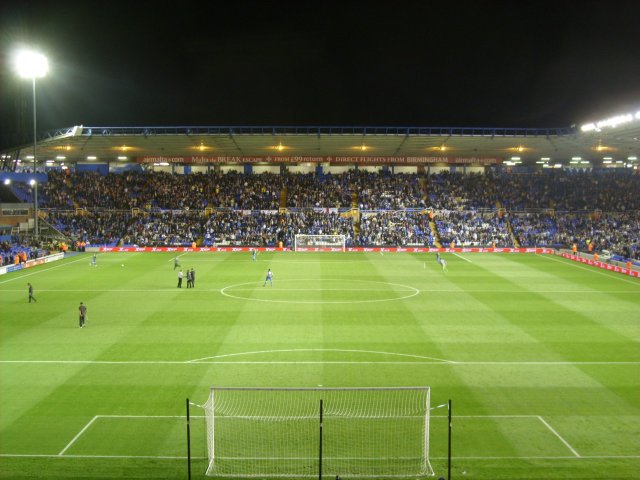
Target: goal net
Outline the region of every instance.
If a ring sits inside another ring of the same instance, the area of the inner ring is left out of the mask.
[[[296,234],[294,241],[294,250],[299,251],[322,249],[333,249],[337,251],[345,251],[345,235],[316,235]]]
[[[430,387],[372,388],[223,388],[213,387],[205,407],[207,428],[208,460],[207,475],[225,477],[317,477],[322,467],[322,476],[369,477],[422,477],[434,474],[429,461],[429,429]]]

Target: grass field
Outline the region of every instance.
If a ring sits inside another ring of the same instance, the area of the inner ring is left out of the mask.
[[[431,254],[321,253],[262,253],[254,263],[249,253],[188,253],[181,257],[182,266],[197,271],[196,289],[178,289],[171,253],[113,253],[98,255],[98,267],[91,267],[88,254],[0,277],[0,478],[106,478],[169,479],[186,478],[185,398],[203,404],[211,386],[430,386],[432,407],[453,400],[453,479],[640,479],[640,281],[550,256],[506,254],[446,254],[449,272],[442,272]],[[446,475],[447,429],[446,408],[432,411],[430,457],[437,477]],[[193,478],[204,478],[206,449],[203,420],[195,418],[192,427]],[[87,328],[78,328],[78,305],[81,300],[88,306]],[[262,285],[268,267],[274,271],[274,287]],[[28,304],[27,282],[34,284],[36,303]]]

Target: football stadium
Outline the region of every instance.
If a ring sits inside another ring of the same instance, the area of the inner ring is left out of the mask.
[[[29,145],[4,152],[2,220],[3,227],[1,388],[3,476],[32,478],[296,478],[323,477],[530,479],[636,478],[639,466],[640,308],[640,179],[636,149],[640,115],[636,113],[579,127],[549,131],[398,128],[184,127],[170,129],[73,127],[48,133],[36,141],[40,163],[34,166]]]
[[[3,4],[0,20],[0,119],[0,479],[159,479],[632,480],[640,478],[640,80],[636,3],[386,2],[94,2],[25,0]]]

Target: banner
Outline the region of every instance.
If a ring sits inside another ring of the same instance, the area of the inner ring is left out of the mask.
[[[337,165],[345,164],[350,165],[354,164],[371,165],[408,165],[412,166],[436,164],[447,164],[456,165],[465,164],[486,165],[503,163],[501,157],[474,157],[436,156],[287,156],[275,155],[253,156],[160,156],[146,156],[136,157],[136,162],[142,164],[155,164],[159,165],[184,164],[196,165],[219,164],[247,164],[260,163],[283,164],[312,163],[327,163]]]
[[[605,262],[597,261],[572,255],[564,252],[561,256],[564,258],[579,262],[590,266],[594,266],[602,269],[614,272],[619,273],[625,274],[633,277],[640,278],[640,272],[635,270],[617,266]]]
[[[382,252],[397,253],[401,252],[416,253],[520,253],[553,254],[555,250],[548,248],[483,248],[479,247],[467,248],[440,248],[418,247],[348,247],[343,250],[346,252]],[[98,250],[103,253],[110,252],[227,252],[249,252],[255,249],[262,252],[274,252],[293,251],[289,248],[267,247],[234,247],[230,246],[216,247],[143,247],[125,246],[123,247],[100,247]],[[297,249],[298,252],[343,252],[342,248],[338,247],[302,247]]]

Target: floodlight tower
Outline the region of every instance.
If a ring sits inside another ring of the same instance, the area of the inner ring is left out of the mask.
[[[29,50],[24,50],[17,53],[15,60],[16,71],[20,77],[32,80],[33,103],[33,168],[35,176],[37,164],[37,144],[36,121],[36,78],[42,78],[48,73],[48,59],[41,53]],[[34,234],[37,240],[39,234],[38,227],[38,183],[34,176]]]

